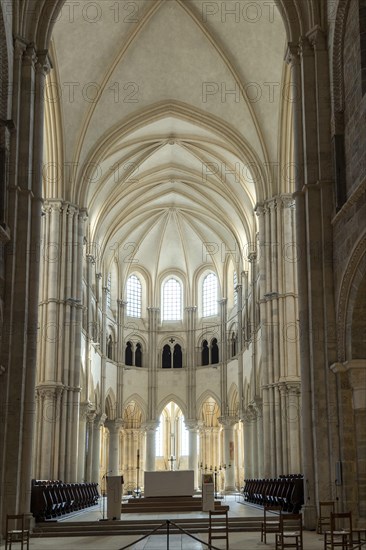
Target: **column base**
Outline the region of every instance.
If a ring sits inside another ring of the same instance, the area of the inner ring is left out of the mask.
[[[229,486],[225,486],[225,493],[236,493],[237,491],[235,486],[233,485],[227,485]]]
[[[308,505],[304,505],[302,508],[303,520],[304,528],[308,530],[315,530],[317,526],[317,510],[315,506]]]

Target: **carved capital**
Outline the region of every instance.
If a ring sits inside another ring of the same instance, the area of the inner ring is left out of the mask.
[[[326,38],[325,34],[321,28],[319,28],[321,27],[317,25],[307,33],[307,37],[310,43],[315,50],[325,50],[326,48]]]
[[[155,432],[158,426],[158,422],[157,422],[153,420],[151,421],[147,421],[141,425],[141,428],[145,430],[148,433]]]
[[[110,433],[119,433],[120,430],[124,427],[124,423],[122,419],[117,419],[115,420],[107,420],[104,422],[104,426],[108,429]]]
[[[37,54],[36,70],[45,76],[49,74],[52,68],[52,64],[48,54],[48,50],[44,50],[42,51],[38,51]]]
[[[301,37],[299,41],[299,49],[300,55],[301,57],[305,57],[314,55],[313,47],[308,38],[306,37]]]
[[[63,393],[64,389],[64,385],[62,384],[56,384],[58,383],[52,384],[42,383],[36,387],[36,392],[37,396],[43,399],[54,400],[55,400]]]
[[[284,60],[288,64],[292,64],[298,62],[299,62],[299,48],[298,44],[292,42],[288,42],[287,48]]]
[[[225,428],[233,427],[234,425],[238,423],[239,419],[237,416],[222,416],[218,418],[219,423]]]
[[[37,57],[35,49],[34,44],[29,44],[31,45],[28,45],[23,55],[23,64],[27,66],[30,66],[34,68],[37,60]]]
[[[95,415],[95,419],[94,424],[95,428],[99,428],[104,425],[105,422],[107,418],[107,415],[104,413],[100,414]]]

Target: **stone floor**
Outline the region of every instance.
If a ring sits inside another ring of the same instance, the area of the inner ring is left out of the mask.
[[[136,543],[141,536],[135,535],[133,536],[87,536],[83,537],[31,538],[30,545],[30,550],[100,550],[121,550],[131,543],[130,550],[180,550],[205,550],[207,546],[185,535],[174,535],[170,536],[168,548],[166,535],[158,535],[150,536],[141,541]],[[260,542],[260,533],[255,532],[251,533],[230,533],[229,538],[229,550],[255,550],[260,549],[275,550],[274,535],[269,535],[267,545]],[[238,502],[233,496],[228,496],[225,503],[230,506],[229,517],[257,517],[262,515],[262,510],[258,508]],[[63,521],[99,521],[102,517],[103,511],[102,506],[98,505],[92,509],[86,510],[67,518],[63,518]],[[304,550],[323,550],[323,537],[313,532],[304,531]],[[168,514],[121,514],[121,520],[144,519],[174,519]],[[188,513],[175,513],[173,518],[192,517],[207,517],[208,513],[200,512],[192,512]],[[207,534],[199,533],[193,535],[204,542],[208,540]],[[225,549],[225,541],[215,541],[215,548]],[[12,550],[20,550],[20,544],[13,546]]]

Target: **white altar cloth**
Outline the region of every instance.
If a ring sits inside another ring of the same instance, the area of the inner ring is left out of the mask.
[[[162,496],[192,496],[194,493],[194,470],[180,470],[178,471],[162,471],[144,472],[144,498]]]

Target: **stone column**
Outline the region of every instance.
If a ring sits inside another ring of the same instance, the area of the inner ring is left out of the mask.
[[[157,426],[156,422],[146,422],[144,426],[146,433],[146,450],[145,471],[155,471],[156,442],[156,432]]]
[[[88,435],[87,439],[86,456],[86,468],[85,477],[87,482],[91,482],[93,473],[92,472],[93,451],[94,443],[93,444],[94,436],[94,423],[96,416],[95,411],[90,410],[86,415],[87,421],[86,429]]]
[[[355,359],[344,363],[345,368],[348,374],[349,383],[352,390],[352,403],[354,414],[356,451],[356,476],[358,491],[358,499],[359,505],[355,515],[361,518],[366,518],[366,425],[366,359]]]
[[[123,426],[123,422],[116,420],[113,421],[107,420],[105,424],[109,431],[109,454],[108,475],[115,476],[120,475],[119,462],[120,462],[119,455],[120,431]]]
[[[199,485],[198,474],[198,459],[199,459],[197,451],[198,424],[192,423],[187,423],[186,421],[186,426],[189,431],[189,454],[188,465],[189,469],[194,471],[194,489],[197,490]]]
[[[42,384],[37,387],[37,393],[39,405],[38,410],[39,417],[38,421],[37,448],[37,461],[35,471],[37,478],[42,479],[59,479],[59,465],[60,439],[60,425],[58,420],[61,415],[61,398],[64,389],[62,385],[52,384]]]
[[[251,421],[246,412],[245,411],[242,417],[243,427],[243,434],[244,456],[244,478],[249,479],[254,478],[253,473],[252,465],[251,450],[250,431]]]
[[[91,403],[85,402],[80,404],[79,425],[78,455],[78,466],[77,481],[80,482],[86,481],[86,452],[87,430],[88,413],[91,411]]]
[[[41,311],[41,320],[39,344],[39,353],[38,388],[53,386],[63,387],[59,412],[54,420],[54,427],[42,426],[45,417],[41,415],[38,419],[38,427],[41,432],[37,437],[42,437],[42,445],[59,449],[53,470],[58,474],[53,476],[43,470],[43,479],[61,479],[68,482],[75,482],[77,478],[77,470],[80,387],[82,314],[82,267],[85,212],[73,205],[64,201],[47,199],[44,205],[44,225],[43,229],[44,249],[42,266]]]
[[[149,324],[149,338],[148,361],[148,420],[151,422],[156,422],[156,417],[157,413],[156,409],[157,389],[157,334],[160,312],[160,308],[150,307],[148,308]]]
[[[124,331],[126,316],[126,307],[127,303],[121,300],[117,300],[118,310],[118,322],[117,355],[116,359],[117,363],[117,378],[116,401],[116,412],[117,418],[122,419],[124,413],[123,409],[124,397],[124,372],[123,367],[125,359],[124,356]]]
[[[101,357],[101,403],[103,408],[105,403],[106,389],[106,377],[107,343],[106,339],[107,331],[107,299],[109,290],[106,286],[102,286],[102,316],[101,339],[100,345]]]
[[[195,334],[196,316],[197,306],[186,307],[187,327],[187,412],[188,410],[186,422],[195,421],[196,415],[196,375],[195,352]]]
[[[226,417],[221,417],[219,420],[223,427],[224,435],[224,465],[226,465],[225,478],[225,491],[235,491],[236,487],[235,486],[235,438],[234,427],[237,422],[237,419],[233,417],[228,416]]]
[[[93,436],[92,459],[92,476],[91,474],[92,481],[100,484],[100,464],[101,442],[101,429],[106,419],[106,414],[98,414],[95,419],[93,429]]]
[[[300,429],[300,383],[293,382],[293,383],[288,382],[286,385],[287,387],[287,409],[286,413],[288,442],[289,448],[289,467],[290,473],[301,473],[302,469],[301,450],[300,440],[301,436]]]
[[[126,323],[126,310],[127,302],[122,300],[117,300],[118,310],[118,335],[116,360],[118,364],[124,363],[125,348],[124,335],[124,330]]]

